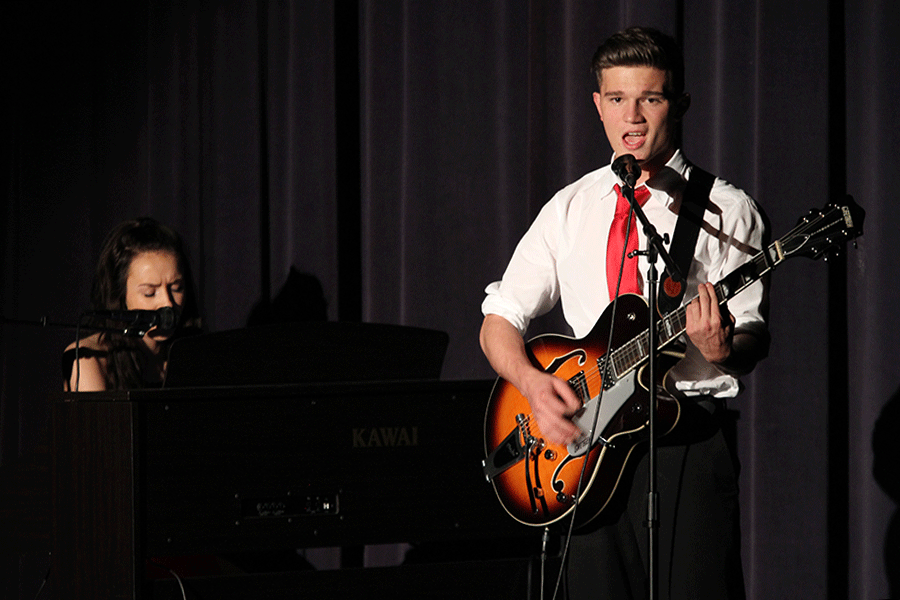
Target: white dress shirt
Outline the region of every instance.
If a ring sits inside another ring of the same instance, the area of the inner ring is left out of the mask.
[[[524,335],[531,319],[547,312],[560,300],[565,318],[578,339],[588,335],[610,301],[607,285],[606,258],[607,238],[617,202],[614,185],[620,182],[608,165],[586,175],[559,191],[543,208],[518,245],[501,281],[490,283],[481,312],[502,316]],[[764,225],[758,206],[746,193],[718,177],[713,185],[688,276],[688,285],[683,302],[694,298],[699,283],[719,281],[762,249]],[[676,152],[663,169],[646,182],[652,194],[642,209],[661,235],[673,235],[682,196],[692,168],[680,151]],[[678,389],[686,395],[735,396],[739,390],[739,380],[707,362],[685,335],[686,356],[668,375]],[[765,329],[766,285],[761,279],[727,302],[728,309],[736,320],[736,328]],[[642,281],[648,271],[647,258],[640,256],[638,270]],[[635,219],[641,250],[646,248],[646,237]],[[656,267],[661,273],[664,267],[660,260]]]

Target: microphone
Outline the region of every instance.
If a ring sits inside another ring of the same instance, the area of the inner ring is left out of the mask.
[[[142,336],[155,326],[164,331],[174,331],[179,316],[173,307],[166,306],[155,310],[94,310],[85,312],[86,316],[100,317],[112,321],[124,323],[123,334],[127,336]]]
[[[634,187],[641,173],[641,169],[634,156],[630,154],[625,154],[615,159],[612,164],[612,169],[614,173],[630,187]]]

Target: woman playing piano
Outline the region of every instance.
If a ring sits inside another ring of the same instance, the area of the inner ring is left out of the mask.
[[[63,355],[63,372],[66,391],[97,391],[159,386],[164,379],[169,347],[173,339],[189,331],[199,329],[200,321],[189,265],[180,236],[170,228],[151,218],[145,217],[123,222],[114,228],[106,238],[96,269],[91,295],[94,311],[158,311],[167,307],[173,311],[160,313],[175,316],[170,325],[156,324],[141,336],[125,335],[124,330],[110,328],[71,343]]]

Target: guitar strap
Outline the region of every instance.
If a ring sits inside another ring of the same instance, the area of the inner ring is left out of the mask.
[[[673,261],[683,275],[687,278],[694,255],[700,228],[703,222],[703,218],[709,199],[710,192],[715,179],[713,175],[693,165],[690,177],[685,188],[669,251]],[[663,281],[658,294],[658,311],[660,315],[665,315],[679,307],[686,289],[685,281],[677,282],[666,269],[663,274]]]

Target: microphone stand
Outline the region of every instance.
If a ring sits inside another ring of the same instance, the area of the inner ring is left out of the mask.
[[[149,328],[143,327],[138,327],[132,328],[128,325],[121,327],[115,327],[107,325],[97,325],[93,323],[68,323],[51,321],[46,315],[35,319],[24,319],[10,318],[0,315],[0,326],[6,325],[35,326],[45,329],[66,329],[96,331],[123,333],[123,335],[130,335],[143,336]],[[82,320],[85,316],[94,316],[87,314],[82,316]]]
[[[658,596],[658,517],[659,513],[657,485],[657,452],[656,433],[657,387],[656,382],[658,334],[658,317],[657,298],[659,278],[656,266],[657,258],[661,256],[672,278],[677,281],[683,281],[683,277],[663,245],[663,241],[668,242],[668,234],[664,238],[659,235],[655,227],[648,219],[640,206],[634,199],[634,186],[627,182],[622,187],[623,194],[630,203],[635,214],[641,223],[648,242],[647,249],[643,251],[635,251],[635,254],[646,255],[649,265],[647,281],[648,285],[649,322],[648,337],[648,376],[649,400],[648,497],[647,514],[649,571],[650,599],[655,600]]]
[[[43,328],[52,328],[75,329],[76,325],[67,323],[51,322],[47,316],[43,316],[37,319],[18,319],[10,318],[0,315],[0,324],[7,325],[20,325],[39,326]]]

